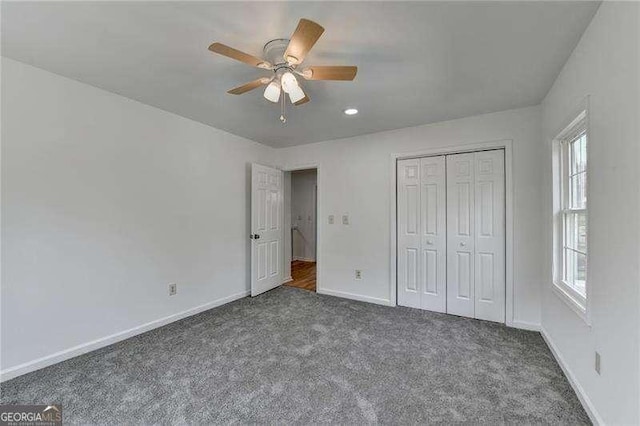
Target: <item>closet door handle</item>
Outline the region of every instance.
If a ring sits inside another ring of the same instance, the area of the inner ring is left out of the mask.
[[[461,247],[465,247],[466,245],[466,243],[465,242],[461,242],[460,245]]]

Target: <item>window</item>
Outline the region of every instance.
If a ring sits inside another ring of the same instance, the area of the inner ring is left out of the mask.
[[[588,233],[587,224],[587,150],[588,140],[586,110],[581,112],[578,116],[556,139],[557,147],[556,187],[557,213],[557,218],[554,238],[557,244],[554,281],[556,286],[569,301],[578,307],[581,313],[585,313],[587,297],[587,254],[588,250],[587,237]]]
[[[563,175],[563,198],[564,204],[562,213],[563,217],[563,255],[564,259],[563,278],[564,283],[576,290],[581,296],[586,298],[587,259],[586,186],[587,182],[586,161],[586,152],[587,138],[586,131],[583,130],[580,134],[563,143],[563,153],[565,168]]]

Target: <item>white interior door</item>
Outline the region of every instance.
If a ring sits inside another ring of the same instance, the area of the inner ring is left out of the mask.
[[[251,295],[255,296],[280,285],[283,280],[281,256],[283,252],[283,235],[282,231],[283,217],[283,176],[282,171],[257,164],[252,164],[251,215]]]
[[[421,308],[439,312],[446,312],[446,177],[445,156],[427,157],[421,159],[421,260]]]
[[[416,308],[420,308],[420,295],[419,282],[420,278],[419,257],[421,244],[420,231],[420,159],[398,160],[397,167],[397,192],[398,196],[397,201],[398,271],[397,280],[398,284],[397,295],[399,305]]]
[[[474,234],[475,230],[474,211],[474,153],[448,155],[446,159],[447,175],[447,312],[452,314],[470,317],[474,317],[474,250]]]
[[[475,153],[475,281],[475,318],[500,322],[505,322],[505,184],[504,150],[493,150]]]
[[[398,161],[398,175],[398,301],[400,305],[446,313],[446,217],[445,156],[439,156]]]

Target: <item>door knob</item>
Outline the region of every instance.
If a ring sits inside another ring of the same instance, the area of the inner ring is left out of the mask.
[[[461,247],[465,247],[466,245],[466,243],[465,242],[461,242],[460,245]]]
[[[427,240],[427,244],[429,245],[433,245],[433,241],[431,240]]]
[[[252,239],[259,239],[260,237],[260,235],[258,234],[251,234],[250,237]]]

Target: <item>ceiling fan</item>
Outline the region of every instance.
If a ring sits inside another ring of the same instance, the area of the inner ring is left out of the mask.
[[[281,101],[282,109],[281,122],[287,122],[284,113],[284,99],[287,93],[292,104],[297,106],[309,102],[310,98],[303,90],[296,75],[306,80],[335,80],[350,81],[355,78],[357,71],[357,66],[311,66],[299,69],[307,54],[324,32],[324,28],[318,24],[308,19],[300,19],[297,27],[290,39],[275,39],[268,42],[264,45],[263,52],[264,60],[217,42],[210,45],[208,50],[242,62],[257,68],[273,71],[273,75],[269,77],[262,77],[232,89],[227,92],[236,95],[242,94],[263,86],[267,86],[264,92],[264,97],[274,103]]]

